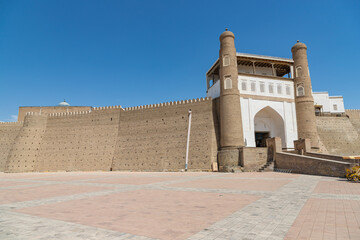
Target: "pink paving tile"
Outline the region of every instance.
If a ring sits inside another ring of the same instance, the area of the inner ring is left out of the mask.
[[[235,178],[231,179],[225,178],[219,178],[215,179],[201,179],[187,182],[172,184],[168,186],[176,187],[195,188],[218,189],[230,189],[243,190],[266,191],[274,191],[278,189],[291,181],[287,180],[273,180],[249,179]]]
[[[260,196],[233,194],[203,193],[197,192],[184,192],[153,190],[139,190],[129,192],[113,194],[85,199],[69,201],[65,202],[21,209],[18,212],[49,218],[78,223],[127,233],[155,238],[176,240],[177,239],[184,239],[202,230],[208,226],[216,222],[260,198]]]
[[[319,182],[314,190],[314,193],[337,194],[354,194],[359,195],[360,193],[360,183],[353,182],[349,182],[349,181],[341,179],[342,180],[334,181],[319,181]]]
[[[177,178],[162,177],[154,177],[136,176],[133,176],[129,177],[125,177],[111,178],[86,181],[88,182],[97,183],[116,184],[122,184],[139,185],[155,183],[169,181],[175,180]],[[180,175],[178,178],[181,178]]]
[[[65,175],[55,176],[51,176],[44,178],[38,179],[36,180],[51,181],[72,181],[92,179],[108,177],[110,177],[111,176],[99,175],[95,175],[85,174],[87,175],[82,174],[80,175]]]
[[[232,173],[221,175],[222,176],[230,177],[245,178],[286,178],[296,178],[300,176],[301,175],[295,174],[286,173],[272,172],[243,172],[241,173]]]
[[[19,189],[6,189],[0,190],[0,204],[4,204],[16,202],[35,200],[46,198],[61,196],[76,194],[90,192],[99,191],[107,188],[99,187],[79,186],[60,184],[55,184],[53,185],[38,186]]]
[[[0,173],[0,179],[30,179],[42,177],[47,176],[53,175],[55,173]]]
[[[302,239],[359,239],[360,233],[360,201],[350,200],[324,199],[309,199],[304,206],[287,234],[285,240]]]
[[[12,181],[0,181],[0,187],[7,187],[16,186],[23,185],[34,184],[30,182],[26,182]]]
[[[212,175],[216,175],[219,173],[209,172],[160,172],[155,174],[160,177],[161,176],[168,176],[172,177],[173,176],[177,177],[178,176],[185,177],[202,176]]]

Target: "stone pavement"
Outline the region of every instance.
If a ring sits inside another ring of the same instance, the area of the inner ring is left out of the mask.
[[[269,172],[261,173],[211,173],[195,172],[173,173],[163,172],[159,173],[125,172],[63,172],[59,173],[30,173],[10,174],[0,173],[0,239],[149,239],[190,239],[194,240],[231,239],[360,239],[360,183],[351,183],[343,179],[326,177]]]

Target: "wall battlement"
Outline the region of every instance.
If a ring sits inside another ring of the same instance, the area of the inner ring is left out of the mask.
[[[185,104],[189,104],[201,102],[207,101],[211,101],[211,97],[208,97],[204,98],[198,98],[194,99],[186,100],[175,101],[162,103],[146,105],[124,108],[125,111],[139,110],[142,109],[156,108],[163,107],[171,106]]]
[[[96,107],[92,108],[92,110],[96,111],[101,110],[116,109],[124,109],[119,105],[115,105],[117,106],[110,106]]]
[[[88,111],[83,111],[75,112],[71,112],[55,113],[51,113],[47,116],[50,118],[55,117],[72,116],[79,115],[84,115],[89,114],[93,111],[90,110]]]
[[[23,121],[18,121],[14,122],[0,122],[1,125],[22,125],[23,123]]]
[[[62,112],[45,114],[37,112],[28,112],[25,114],[26,116],[39,115],[46,115],[49,117],[59,117],[63,116],[82,115],[89,114],[93,112],[93,111],[110,110],[118,110],[129,111],[145,109],[154,108],[164,107],[177,105],[184,104],[190,104],[207,101],[212,101],[211,97],[207,97],[203,98],[200,98],[185,100],[174,101],[155,104],[136,106],[132,107],[122,108],[121,105],[111,106],[96,107],[92,108],[92,110],[85,111],[69,112]]]
[[[350,119],[360,119],[360,109],[346,109],[345,112],[345,114],[349,116]]]

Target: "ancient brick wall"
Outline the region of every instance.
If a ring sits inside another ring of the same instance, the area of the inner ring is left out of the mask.
[[[350,122],[352,123],[354,127],[358,132],[359,135],[360,133],[360,110],[356,109],[353,109],[349,110],[345,110],[345,114],[349,117]]]
[[[37,114],[27,115],[25,118],[23,126],[20,130],[19,133],[15,139],[7,160],[5,168],[5,172],[28,172],[34,170],[35,162],[37,158],[39,150],[46,127],[47,117],[46,115],[42,115],[35,113]]]
[[[47,125],[35,166],[35,171],[97,171],[101,170],[105,171],[109,171],[110,169],[115,147],[116,139],[118,133],[119,119],[121,108],[118,106],[111,108],[96,108],[92,111],[58,114],[53,114],[48,117]]]
[[[188,112],[191,108],[192,114],[192,120],[189,153],[189,169],[198,170],[211,170],[211,163],[216,161],[217,147],[217,143],[214,124],[213,107],[212,101],[210,98],[188,101],[174,102],[157,105],[146,106],[126,109],[120,113],[120,123],[117,144],[113,161],[113,170],[165,171],[169,170],[176,171],[185,168],[186,145],[188,128]]]
[[[346,111],[345,109],[345,114],[349,116],[350,119],[360,119],[360,109],[347,109]]]
[[[240,156],[241,161],[240,165],[243,166],[245,171],[252,171],[259,170],[262,166],[266,164],[268,160],[268,149],[265,147],[245,147],[241,149],[240,150]]]
[[[360,155],[360,134],[359,127],[352,122],[357,122],[356,118],[338,117],[326,117],[322,116],[320,117],[316,117],[317,127],[318,132],[320,139],[326,148],[329,154],[342,155],[342,156],[351,155]],[[360,123],[360,117],[359,120]]]
[[[339,177],[345,177],[346,169],[350,168],[354,165],[352,163],[330,160],[308,156],[281,152],[276,153],[275,168],[291,170],[292,173],[310,174],[315,175],[319,175]]]
[[[14,141],[17,136],[18,135],[20,130],[23,125],[23,122],[8,122],[6,123],[0,122],[0,172],[3,172],[5,169],[6,162],[10,152],[11,148],[13,147]]]
[[[214,118],[213,103],[210,98],[193,100],[160,104],[123,109],[119,106],[113,107],[94,108],[90,111],[54,113],[47,114],[28,113],[22,128],[20,122],[17,127],[18,135],[14,129],[13,134],[1,133],[2,143],[13,138],[13,144],[1,144],[0,147],[8,150],[1,150],[3,161],[6,159],[5,171],[10,172],[45,171],[96,171],[100,170],[107,171],[112,170],[157,171],[176,171],[184,168],[188,127],[188,110],[192,110],[192,121],[189,154],[189,170],[210,170],[212,162],[216,162],[218,140],[215,129],[217,122]],[[7,127],[6,132],[11,130]]]

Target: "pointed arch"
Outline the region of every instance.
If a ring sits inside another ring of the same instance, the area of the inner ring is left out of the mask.
[[[282,139],[282,143],[283,147],[286,147],[285,130],[284,121],[281,115],[274,109],[268,106],[266,106],[260,110],[255,114],[254,121],[254,132],[255,136],[256,146],[263,146],[264,144],[265,138],[279,137]]]

